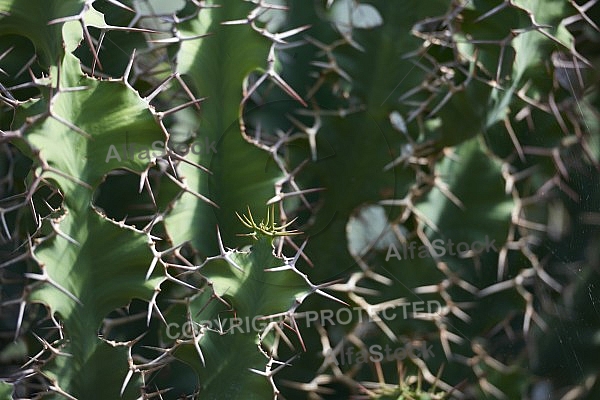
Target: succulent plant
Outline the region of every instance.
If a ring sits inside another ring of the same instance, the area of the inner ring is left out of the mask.
[[[596,398],[598,392],[598,273],[600,140],[598,74],[599,8],[594,1],[534,0],[413,1],[301,0],[162,1],[154,0],[0,0],[0,344],[0,398],[139,399],[348,399]]]

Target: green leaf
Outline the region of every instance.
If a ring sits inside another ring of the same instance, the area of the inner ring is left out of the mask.
[[[218,205],[218,209],[187,192],[178,197],[165,219],[169,236],[176,245],[190,240],[192,245],[203,256],[215,254],[218,250],[215,232],[218,223],[226,242],[236,244],[242,243],[235,235],[241,227],[235,216],[235,212],[243,212],[248,205],[253,209],[262,209],[268,199],[274,195],[274,181],[281,176],[281,171],[270,164],[271,156],[245,140],[240,131],[238,119],[244,81],[250,72],[266,67],[270,41],[252,30],[247,24],[235,25],[221,25],[226,21],[243,19],[251,9],[247,2],[233,1],[225,6],[216,8],[203,8],[196,17],[177,26],[182,37],[209,36],[183,42],[177,56],[177,70],[191,82],[195,94],[199,97],[206,97],[199,117],[194,124],[196,137],[190,145],[197,145],[206,150],[194,154],[190,153],[185,157],[193,163],[202,165],[210,170],[209,174],[189,164],[181,163],[178,168],[178,174],[185,180],[188,187],[195,192],[207,197]]]
[[[116,308],[127,305],[133,298],[149,299],[157,283],[154,279],[146,281],[145,276],[153,257],[148,245],[149,235],[107,219],[92,204],[94,193],[107,173],[118,168],[141,172],[147,168],[150,160],[133,155],[126,157],[121,150],[135,144],[139,150],[150,149],[153,141],[164,140],[165,136],[147,103],[123,81],[101,81],[82,75],[77,58],[67,53],[60,67],[60,86],[55,88],[51,101],[39,101],[40,106],[50,104],[49,108],[29,120],[17,115],[17,120],[26,120],[23,126],[26,142],[39,166],[36,173],[56,184],[64,198],[63,208],[42,223],[53,234],[35,247],[34,255],[41,268],[41,273],[29,276],[43,284],[35,286],[30,296],[31,301],[43,303],[63,321],[65,339],[56,344],[70,357],[58,355],[41,369],[50,379],[56,379],[61,390],[79,398],[95,398],[99,390],[112,391],[111,398],[117,398],[128,368],[126,348],[114,346],[97,337],[98,330],[104,317]],[[137,398],[136,385],[131,385],[122,398]],[[108,158],[112,146],[119,150],[120,157]],[[70,33],[72,26],[64,29]]]
[[[417,205],[417,209],[423,214],[432,225],[428,226],[431,238],[438,237],[443,240],[450,239],[454,242],[465,242],[484,241],[486,236],[501,243],[505,240],[510,222],[511,211],[514,206],[513,201],[509,195],[505,193],[500,160],[493,159],[486,151],[479,138],[474,138],[456,147],[453,157],[446,157],[437,165],[437,173],[448,189],[445,194],[437,185]],[[461,206],[457,205],[455,200],[460,201]]]
[[[209,320],[212,330],[204,329],[198,335],[198,344],[202,354],[202,359],[192,344],[179,345],[173,354],[192,366],[200,376],[200,398],[231,399],[263,399],[272,396],[272,388],[268,378],[250,370],[265,371],[268,357],[259,350],[260,345],[267,346],[258,339],[270,321],[280,321],[282,314],[292,315],[296,308],[310,292],[311,288],[299,272],[291,268],[273,271],[267,269],[293,265],[292,260],[287,260],[274,256],[270,238],[261,237],[247,252],[230,251],[226,259],[218,259],[210,261],[200,269],[200,273],[208,280],[210,289],[194,297],[185,314],[192,316],[197,324],[206,326]],[[227,310],[216,311],[212,302],[219,304],[215,296],[229,304]],[[166,316],[176,316],[179,324],[184,322],[181,311],[177,307]],[[291,330],[283,328],[288,335],[295,335]],[[216,331],[220,323],[224,332]]]
[[[12,400],[12,395],[13,389],[12,385],[6,382],[2,381],[0,381],[0,399],[5,400]]]
[[[360,4],[352,11],[352,23],[355,28],[370,29],[379,26],[383,23],[383,19],[380,14],[378,10],[373,6],[369,4]]]
[[[33,43],[40,58],[41,63],[45,66],[56,65],[60,62],[64,53],[62,31],[63,22],[49,24],[49,22],[63,18],[77,16],[84,10],[85,0],[34,0],[30,1],[14,0],[0,0],[0,35],[14,34],[26,37]]]
[[[396,245],[398,241],[392,231],[384,207],[377,205],[368,205],[360,208],[355,215],[351,216],[346,227],[348,245],[350,254],[358,257],[362,257],[370,250],[381,250],[386,249],[392,244]]]

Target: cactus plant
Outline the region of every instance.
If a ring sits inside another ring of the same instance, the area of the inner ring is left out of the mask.
[[[598,130],[598,8],[594,2],[523,0],[432,1],[282,0],[227,1],[75,0],[36,2],[0,0],[0,229],[2,236],[0,267],[0,398],[187,398],[210,399],[324,398],[423,399],[594,398],[597,394],[597,288],[598,192],[594,177],[600,169]]]

